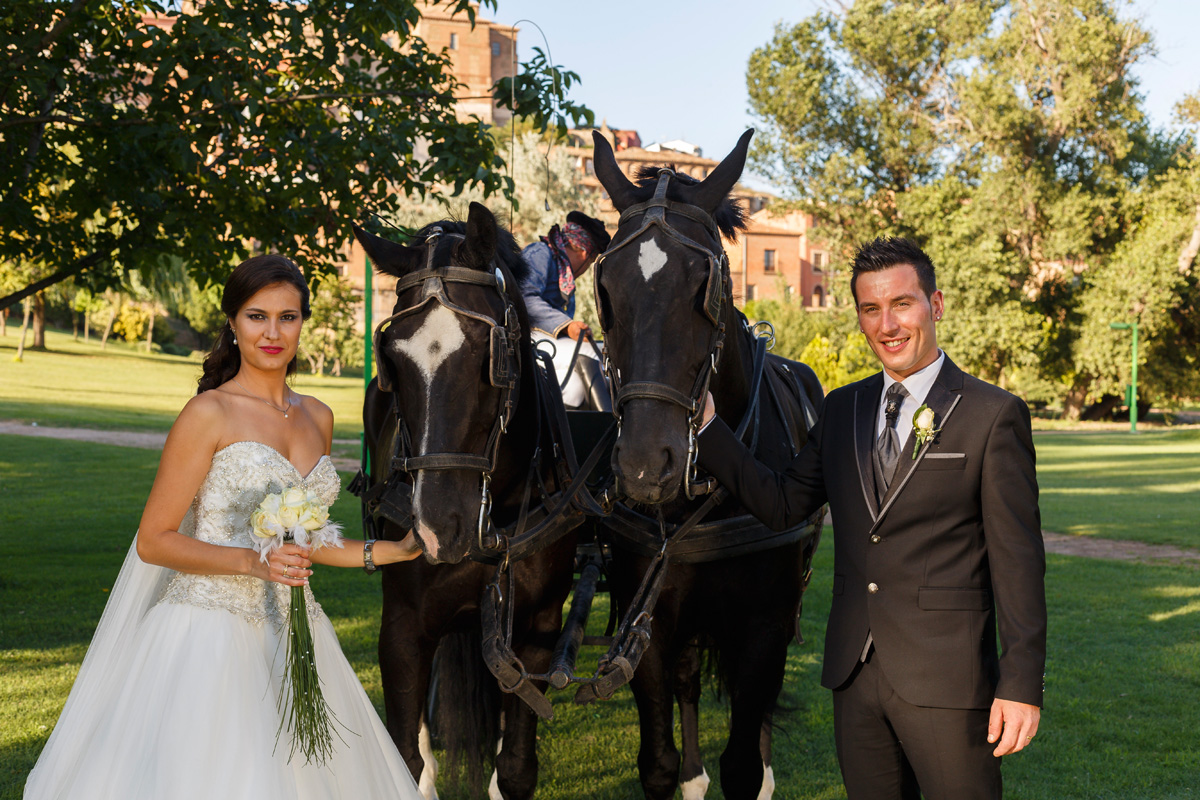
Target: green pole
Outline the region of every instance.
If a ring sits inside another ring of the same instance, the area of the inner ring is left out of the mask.
[[[1137,390],[1138,378],[1137,374],[1138,366],[1138,326],[1136,321],[1131,324],[1132,330],[1132,355],[1131,388],[1130,417],[1131,433],[1137,433],[1137,403],[1138,395]]]
[[[364,364],[363,368],[364,382],[364,398],[367,389],[372,379],[373,363],[373,269],[370,261],[364,253]],[[365,432],[359,436],[363,453],[363,462],[366,466],[369,475],[370,465],[369,453],[365,445]]]
[[[1131,380],[1128,395],[1128,400],[1130,416],[1130,433],[1137,433],[1137,381],[1138,359],[1137,353],[1138,347],[1138,325],[1136,321],[1132,323],[1110,323],[1110,328],[1116,330],[1123,330],[1130,329],[1132,333],[1132,357]]]

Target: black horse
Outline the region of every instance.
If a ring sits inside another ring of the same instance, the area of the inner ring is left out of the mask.
[[[433,797],[434,762],[421,732],[431,681],[431,665],[440,640],[467,637],[468,644],[439,652],[439,729],[449,749],[461,748],[468,757],[496,752],[497,721],[486,709],[499,691],[480,654],[481,600],[496,567],[465,557],[486,548],[490,527],[510,525],[519,517],[532,480],[551,493],[556,489],[555,469],[538,455],[549,434],[536,400],[535,360],[518,283],[527,271],[513,239],[482,205],[471,203],[467,223],[446,220],[421,229],[416,246],[399,245],[356,229],[356,234],[377,270],[398,278],[396,310],[375,334],[378,375],[367,391],[363,418],[371,460],[371,484],[399,490],[402,504],[411,501],[411,524],[426,558],[384,568],[379,654],[389,731],[426,797]],[[512,565],[512,648],[531,673],[546,673],[560,626],[562,605],[570,590],[576,547],[574,535],[569,533]],[[508,798],[531,798],[537,781],[536,716],[515,694],[503,695],[503,734],[490,793]],[[382,536],[398,540],[408,533],[406,525],[384,522]],[[456,700],[457,713],[443,713]]]
[[[648,170],[632,182],[620,171],[607,140],[595,134],[594,171],[622,216],[613,243],[596,266],[595,284],[620,432],[611,461],[620,492],[636,505],[608,523],[617,532],[611,575],[617,600],[626,608],[654,558],[654,548],[637,541],[637,517],[657,516],[666,533],[693,514],[713,487],[694,474],[695,435],[706,391],[711,391],[719,415],[742,429],[760,460],[780,468],[787,463],[804,443],[822,395],[819,381],[807,366],[771,356],[733,304],[728,263],[720,241],[745,226],[743,213],[728,195],[742,171],[751,133],[747,132],[732,153],[701,183],[668,170]],[[779,536],[749,521],[722,527],[722,522],[746,513],[730,501],[715,506],[706,535],[668,544],[665,576],[653,615],[652,636],[632,682],[640,716],[641,742],[637,765],[647,798],[673,797],[682,767],[672,736],[672,692],[686,685],[693,642],[712,647],[731,706],[730,731],[720,762],[720,780],[725,797],[737,800],[771,794],[770,729],[783,678],[788,643],[795,631],[802,594],[821,525],[815,517],[805,528]],[[684,764],[684,781],[697,771]]]

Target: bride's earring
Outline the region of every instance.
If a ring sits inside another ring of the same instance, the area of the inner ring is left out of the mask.
[[[233,337],[232,340],[233,345],[237,346],[237,342],[236,331],[231,327],[231,332]]]

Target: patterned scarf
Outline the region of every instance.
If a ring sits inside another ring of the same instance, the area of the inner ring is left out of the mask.
[[[569,222],[562,228],[556,225],[552,227],[547,236],[541,238],[549,247],[559,268],[558,280],[560,293],[564,302],[568,302],[575,290],[574,276],[566,250],[567,246],[589,253],[592,248],[591,238],[583,228],[575,223]]]

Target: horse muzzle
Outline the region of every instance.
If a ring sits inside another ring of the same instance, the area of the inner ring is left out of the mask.
[[[648,413],[636,413],[635,403],[630,403],[624,416],[621,432],[613,449],[612,466],[622,492],[637,503],[656,504],[668,502],[676,498],[681,490],[688,452],[686,435],[675,435],[671,432],[681,427],[678,420],[668,420],[663,417],[675,415],[656,413],[658,409],[645,409]]]

